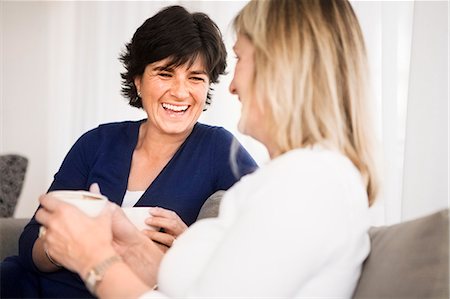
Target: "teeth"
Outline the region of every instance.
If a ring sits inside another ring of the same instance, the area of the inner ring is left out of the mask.
[[[162,104],[163,108],[172,110],[178,112],[184,111],[188,109],[188,105],[178,106],[173,105],[166,103],[164,103]]]

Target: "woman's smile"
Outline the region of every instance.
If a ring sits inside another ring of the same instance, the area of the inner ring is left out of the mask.
[[[146,68],[143,75],[135,79],[136,86],[141,95],[144,110],[147,112],[149,126],[163,134],[167,134],[186,135],[190,133],[201,114],[205,105],[207,94],[209,87],[209,78],[204,69],[202,60],[199,57],[191,66],[184,65],[177,67],[170,67],[170,60],[166,59],[150,64]]]

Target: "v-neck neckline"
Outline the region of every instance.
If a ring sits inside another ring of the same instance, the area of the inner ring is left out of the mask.
[[[198,123],[196,123],[193,128],[190,134],[186,138],[166,164],[161,170],[155,178],[145,190],[141,197],[137,201],[134,206],[138,206],[142,199],[146,197],[155,190],[159,182],[164,175],[168,168],[172,165],[174,160],[177,158],[187,142],[189,140],[197,126]],[[147,119],[142,119],[138,124],[135,129],[134,136],[134,141],[130,151],[128,154],[128,171],[126,177],[126,181],[121,203],[121,205],[123,201],[123,197],[128,189],[128,184],[132,161],[134,152],[136,148],[138,142],[140,129],[143,124]]]

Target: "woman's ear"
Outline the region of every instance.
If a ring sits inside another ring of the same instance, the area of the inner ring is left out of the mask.
[[[142,76],[135,76],[134,81],[135,86],[138,92],[140,91],[141,77]]]

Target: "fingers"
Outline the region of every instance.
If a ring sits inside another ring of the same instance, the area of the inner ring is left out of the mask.
[[[151,226],[163,228],[165,232],[166,232],[176,237],[183,233],[187,229],[187,225],[183,221],[175,212],[161,208],[157,207],[155,208],[150,208],[150,214],[153,216],[146,220],[146,224]]]
[[[164,245],[168,247],[170,247],[175,243],[176,239],[177,238],[172,235],[167,233],[150,230],[143,230],[142,233],[143,233],[151,240]]]
[[[36,220],[44,226],[48,226],[51,218],[51,215],[59,213],[63,213],[67,210],[76,209],[73,206],[62,201],[56,199],[50,194],[44,194],[39,197],[39,201],[41,206],[37,212],[35,216]]]
[[[115,205],[111,205],[107,204],[105,206],[98,216],[96,217],[99,222],[104,223],[100,225],[104,225],[107,227],[111,227],[116,208],[115,209]]]
[[[112,218],[116,214],[118,210],[121,210],[116,204],[109,201],[108,200],[105,204],[98,217],[103,217],[107,216],[108,218]]]
[[[178,223],[177,220],[173,219],[169,219],[158,217],[150,217],[146,219],[145,223],[150,226],[155,227],[163,228],[165,232],[175,235],[179,235],[177,227],[178,227]]]
[[[173,211],[159,207],[152,207],[148,210],[150,210],[150,214],[155,217],[171,218],[178,217],[178,215]]]
[[[44,238],[46,233],[46,228],[44,226],[40,226],[39,231],[38,237],[40,238]]]
[[[107,201],[106,205],[110,207],[107,208],[110,208],[112,210],[113,214],[113,218],[122,219],[128,219],[125,214],[122,208],[115,203],[110,201]]]
[[[170,247],[168,247],[165,245],[158,243],[155,242],[156,246],[164,253],[166,253],[169,248]]]
[[[40,205],[48,211],[50,212],[56,210],[58,207],[60,203],[62,203],[63,202],[54,199],[51,194],[44,194],[39,197],[39,199]]]
[[[43,249],[45,254],[47,258],[52,264],[58,268],[60,268],[63,266],[59,263],[58,263],[50,252],[50,250],[53,250],[57,246],[58,242],[57,243],[58,238],[54,238],[51,231],[49,235],[47,228],[44,226],[40,226],[39,230],[39,234],[38,236],[42,243]],[[39,210],[41,210],[41,214],[42,216],[42,211],[46,212],[42,209]]]
[[[128,247],[139,243],[143,240],[147,240],[146,236],[144,236],[128,218],[125,214],[123,209],[114,204],[110,204],[114,206],[114,210],[112,218],[111,228],[116,251],[121,252],[126,251]]]
[[[44,226],[48,226],[49,225],[49,221],[51,217],[51,213],[43,206],[42,208],[38,209],[38,210],[35,215],[35,220]]]
[[[98,183],[94,183],[90,185],[89,191],[93,193],[100,194],[101,194],[101,191],[99,186]]]

